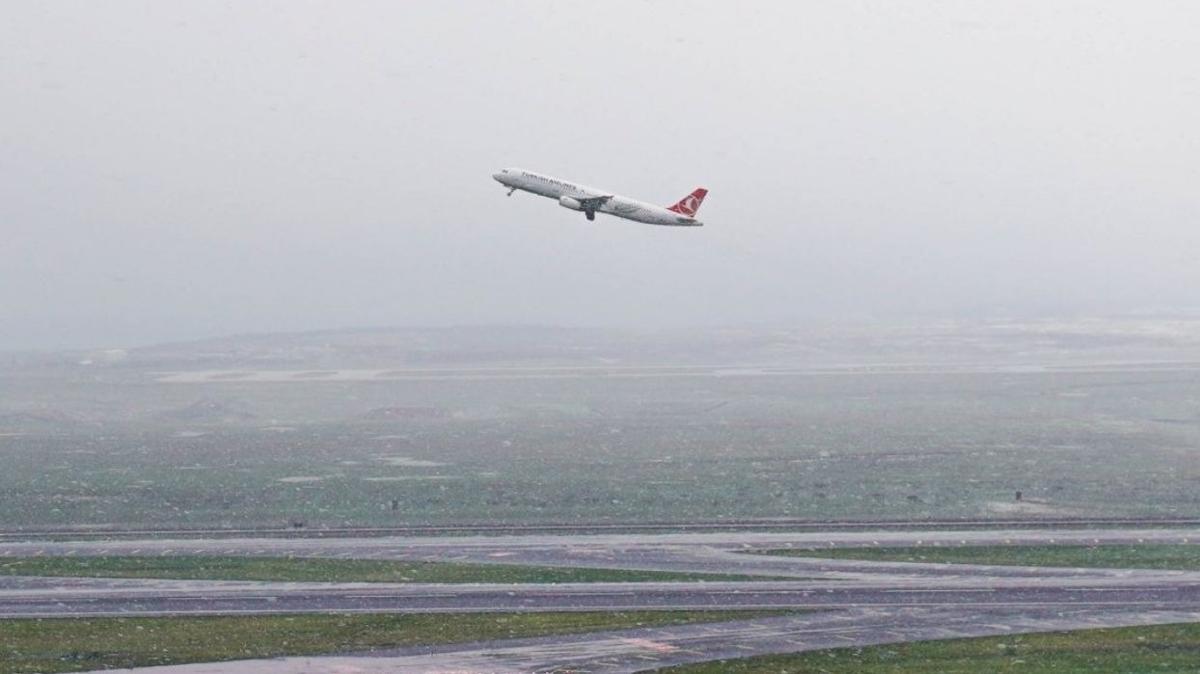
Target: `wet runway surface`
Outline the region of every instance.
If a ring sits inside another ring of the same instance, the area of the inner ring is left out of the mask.
[[[1200,612],[1145,611],[1140,612],[1024,610],[1020,612],[998,611],[908,609],[895,610],[853,609],[844,611],[689,626],[613,631],[600,633],[376,653],[369,656],[305,657],[121,670],[150,674],[236,674],[357,673],[361,674],[479,672],[497,673],[540,672],[618,673],[646,671],[674,665],[753,656],[934,639],[960,638],[1134,625],[1165,624],[1200,620]]]
[[[460,584],[296,583],[0,577],[0,617],[31,617],[388,612],[438,612],[769,608],[806,610],[803,614],[746,621],[400,651],[368,657],[299,658],[172,668],[178,672],[490,671],[638,671],[677,663],[834,647],[929,639],[1151,623],[1200,621],[1200,572],[1019,567],[876,562],[747,554],[775,548],[813,549],[860,546],[1054,545],[1064,544],[1199,543],[1200,529],[1139,529],[793,533],[726,533],[423,537],[304,539],[146,540],[0,543],[0,558],[44,556],[276,556],[443,561],[682,571],[761,577],[753,581],[536,584]]]
[[[89,588],[25,590],[0,586],[0,616],[11,618],[101,616],[322,613],[398,613],[552,611],[592,610],[827,609],[850,607],[1078,607],[1082,608],[1127,607],[1188,610],[1200,607],[1200,579],[1186,583],[1104,582],[1065,585],[1034,583],[973,587],[892,588],[884,581],[873,587],[844,587],[806,583],[681,583],[501,585],[384,585],[253,583],[222,586],[197,581],[185,588],[166,588],[151,580],[140,586],[126,584]]]
[[[921,564],[847,562],[739,554],[772,549],[816,550],[843,547],[884,547],[993,545],[1200,544],[1200,528],[1107,529],[832,532],[772,533],[735,532],[718,533],[484,536],[408,536],[357,538],[234,538],[207,540],[185,539],[159,539],[65,542],[0,542],[0,558],[38,556],[286,556],[340,559],[389,559],[681,571],[751,575],[843,578],[857,568],[873,575],[885,569],[907,573],[953,575],[970,567]],[[990,567],[993,575],[1076,575],[1075,571],[1040,568],[1032,572],[1015,567]]]

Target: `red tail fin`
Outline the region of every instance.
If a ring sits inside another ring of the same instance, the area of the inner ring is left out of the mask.
[[[679,202],[669,207],[668,210],[690,217],[694,217],[708,192],[705,188],[698,188],[689,195],[680,200]]]

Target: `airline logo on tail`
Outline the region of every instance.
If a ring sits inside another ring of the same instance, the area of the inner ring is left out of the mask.
[[[668,207],[668,210],[690,217],[694,217],[707,194],[706,188],[698,188],[688,195],[672,206]]]

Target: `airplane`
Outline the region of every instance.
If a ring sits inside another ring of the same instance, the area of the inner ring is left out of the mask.
[[[694,218],[707,193],[706,188],[698,188],[672,206],[663,207],[635,200],[606,191],[518,168],[506,168],[494,174],[493,178],[509,189],[508,196],[519,190],[558,200],[560,206],[584,213],[588,221],[593,221],[597,212],[653,225],[682,226],[703,226],[702,222]]]

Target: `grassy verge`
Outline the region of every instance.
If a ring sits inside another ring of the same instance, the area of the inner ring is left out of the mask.
[[[319,615],[236,617],[15,620],[0,621],[0,674],[61,672],[268,657],[370,651],[401,647],[596,631],[608,629],[730,620],[771,614],[760,612],[610,612],[590,613],[371,615]]]
[[[1000,546],[856,548],[809,550],[773,550],[770,554],[825,558],[885,561],[1074,567],[1159,569],[1166,570],[1200,570],[1200,545],[1143,544],[1124,546]]]
[[[0,575],[240,580],[338,582],[515,583],[616,582],[663,581],[741,580],[746,578],[705,574],[605,569],[537,567],[530,566],[362,560],[294,558],[218,557],[32,557],[0,559]]]
[[[792,655],[761,657],[684,666],[659,670],[663,674],[774,674],[819,672],[829,674],[913,674],[935,672],[942,674],[978,674],[982,672],[1019,672],[1023,674],[1124,674],[1132,672],[1195,673],[1200,662],[1200,624],[1159,626],[1078,631],[1062,633],[925,642],[854,649],[839,649]]]

